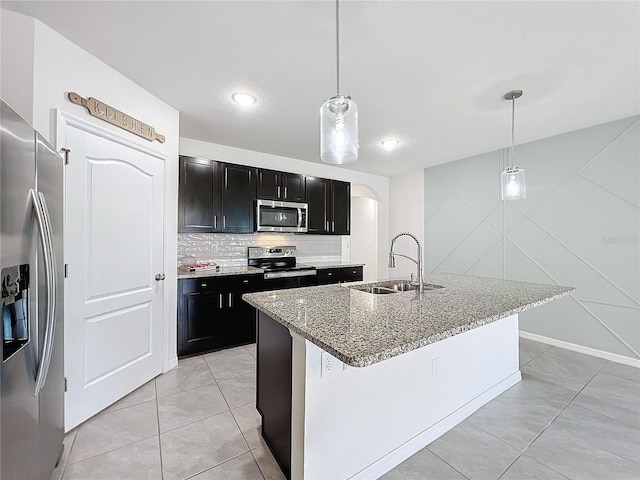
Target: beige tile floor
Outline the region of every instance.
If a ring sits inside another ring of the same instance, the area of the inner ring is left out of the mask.
[[[441,479],[519,480],[530,479],[633,479],[640,480],[640,370],[521,338],[520,346],[522,381],[476,412],[456,427],[384,476],[384,480]],[[51,479],[75,480],[102,479],[224,480],[283,479],[282,474],[259,434],[259,417],[255,408],[255,344],[181,360],[177,368],[158,377],[86,422],[65,437],[65,457]]]

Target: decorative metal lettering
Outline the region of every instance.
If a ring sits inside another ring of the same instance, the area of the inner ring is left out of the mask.
[[[94,98],[90,97],[86,99],[74,92],[70,92],[68,95],[69,100],[74,103],[85,107],[91,115],[101,119],[151,141],[156,140],[161,143],[165,143],[165,138],[162,134],[157,134],[154,128]]]

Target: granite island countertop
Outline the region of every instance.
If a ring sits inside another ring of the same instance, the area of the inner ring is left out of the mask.
[[[425,276],[425,282],[445,287],[420,293],[411,291],[377,295],[349,288],[349,284],[322,286],[244,294],[242,298],[257,309],[347,364],[356,367],[364,367],[504,318],[569,294],[576,289],[569,287],[441,273]]]

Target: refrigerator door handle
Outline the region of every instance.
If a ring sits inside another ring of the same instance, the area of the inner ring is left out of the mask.
[[[56,284],[56,266],[52,232],[51,231],[51,222],[44,195],[32,189],[30,194],[38,223],[40,235],[39,236],[43,247],[46,284],[47,291],[46,314],[46,323],[43,350],[40,356],[38,369],[35,384],[34,396],[37,396],[45,383],[48,372],[51,359],[55,328]]]

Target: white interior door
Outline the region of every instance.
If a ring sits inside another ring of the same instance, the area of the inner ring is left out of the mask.
[[[105,136],[67,124],[63,137],[70,152],[70,163],[66,166],[65,211],[65,260],[69,267],[65,288],[65,372],[68,382],[65,404],[65,430],[69,430],[160,373],[162,369],[162,282],[154,278],[163,272],[164,188],[164,160],[125,141],[119,142],[116,135]]]

